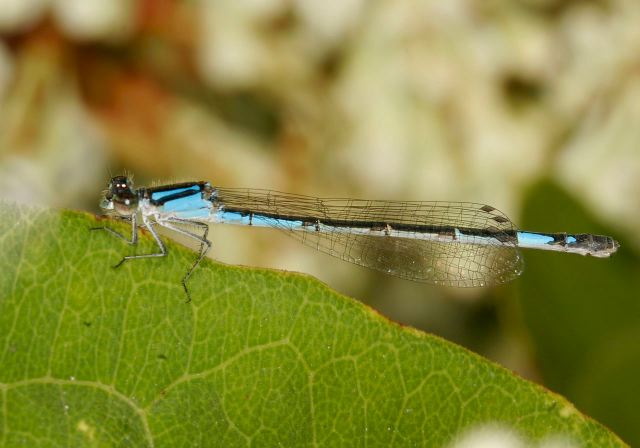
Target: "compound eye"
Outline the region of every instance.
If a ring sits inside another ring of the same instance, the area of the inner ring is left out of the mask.
[[[116,176],[111,179],[109,185],[109,190],[114,191],[117,193],[126,190],[130,188],[130,184],[129,179],[124,176]]]

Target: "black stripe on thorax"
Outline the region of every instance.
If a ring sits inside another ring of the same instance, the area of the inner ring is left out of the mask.
[[[157,206],[161,206],[171,201],[194,195],[201,194],[205,189],[207,182],[187,182],[185,183],[181,183],[149,188],[141,189],[139,193],[142,197],[149,200],[152,205]],[[159,193],[167,191],[175,190],[178,189],[187,189],[187,190],[165,196],[160,199],[152,199],[152,195],[155,193]],[[196,189],[192,188],[194,187],[199,187]]]

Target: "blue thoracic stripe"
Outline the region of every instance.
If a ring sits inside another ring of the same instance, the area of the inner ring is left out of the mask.
[[[171,214],[178,218],[184,219],[209,218],[212,205],[211,201],[203,198],[198,186],[174,190],[173,189],[172,194],[178,197],[175,199],[169,199],[170,194],[163,197],[167,198],[166,202],[158,206],[159,210],[165,213]],[[192,194],[188,194],[189,190],[193,190]]]
[[[152,192],[150,197],[152,201],[160,201],[164,198],[174,195],[179,195],[186,192],[191,191],[189,190],[199,193],[201,189],[200,185],[195,184],[190,186],[179,188],[157,191]]]

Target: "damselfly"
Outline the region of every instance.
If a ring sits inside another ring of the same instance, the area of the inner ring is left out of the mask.
[[[207,237],[209,224],[222,223],[276,228],[321,251],[350,262],[409,280],[444,286],[471,287],[501,284],[521,275],[523,263],[519,248],[541,249],[607,258],[619,248],[618,242],[607,236],[586,234],[544,233],[517,230],[509,219],[494,207],[468,202],[416,202],[345,199],[327,199],[255,189],[216,188],[207,182],[191,182],[135,189],[132,180],[125,176],[117,176],[110,180],[101,208],[131,222],[130,239],[108,227],[99,227],[133,245],[137,243],[139,221],[150,232],[160,250],[155,253],[125,256],[116,267],[131,259],[167,256],[167,248],[153,226],[158,225],[179,233],[200,243],[199,256],[181,281],[189,301],[188,280],[211,246]]]

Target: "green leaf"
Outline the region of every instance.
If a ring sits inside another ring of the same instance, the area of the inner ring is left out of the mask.
[[[365,306],[304,275],[220,265],[206,260],[194,275],[190,284],[193,301],[188,305],[179,281],[194,258],[194,253],[169,242],[170,255],[165,259],[135,260],[113,269],[122,256],[135,250],[106,232],[89,232],[90,227],[107,224],[125,232],[127,227],[78,213],[30,209],[0,204],[0,446],[307,446],[387,446],[394,445],[445,446],[481,430],[518,437],[526,444],[547,440],[566,440],[573,446],[625,446],[616,436],[575,410],[569,402],[449,342],[391,322]],[[137,253],[154,251],[152,239],[143,234]]]

